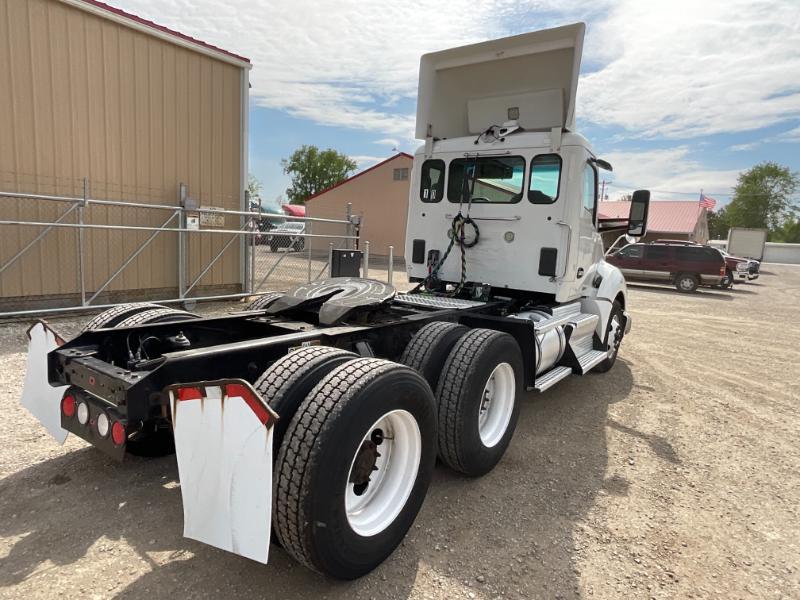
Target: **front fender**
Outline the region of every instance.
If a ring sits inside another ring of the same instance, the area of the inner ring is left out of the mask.
[[[614,300],[620,299],[624,311],[627,307],[627,287],[624,277],[619,269],[601,259],[595,266],[592,273],[587,276],[587,282],[583,290],[583,296],[581,302],[582,312],[596,314],[600,317],[596,328],[596,332],[600,340],[604,341]]]

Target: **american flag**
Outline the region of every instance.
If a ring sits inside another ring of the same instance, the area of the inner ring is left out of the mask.
[[[713,210],[716,204],[716,200],[710,197],[706,196],[701,192],[699,202],[700,206],[709,210]]]

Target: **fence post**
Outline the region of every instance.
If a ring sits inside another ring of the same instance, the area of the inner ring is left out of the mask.
[[[79,263],[78,267],[80,283],[81,305],[86,307],[86,289],[84,269],[85,268],[84,251],[84,210],[88,195],[88,181],[85,176],[83,179],[83,197],[78,210],[78,220],[79,224],[78,235],[78,255]]]
[[[186,224],[185,207],[188,194],[187,184],[183,183],[179,183],[178,229],[182,230],[178,232],[178,248],[177,254],[178,266],[177,270],[178,282],[178,295],[181,300],[185,295],[185,230]]]
[[[391,286],[393,282],[393,262],[394,258],[393,255],[394,249],[391,244],[388,248],[388,282]]]
[[[303,237],[305,247],[306,245],[307,255],[307,280],[309,284],[311,282],[312,262],[312,240],[315,238]],[[304,234],[313,234],[313,222],[310,221],[306,221],[307,227]]]
[[[364,244],[363,265],[363,278],[369,278],[369,262],[370,242],[365,240]]]
[[[332,263],[334,244],[333,242],[330,242],[328,252],[328,268],[329,278],[333,278],[333,267]]]
[[[346,206],[346,214],[345,218],[348,223],[345,229],[345,235],[349,237],[354,234],[355,229],[352,223],[352,203],[348,202]],[[358,249],[356,243],[349,239],[345,239],[344,249]],[[351,242],[354,246],[351,248]]]

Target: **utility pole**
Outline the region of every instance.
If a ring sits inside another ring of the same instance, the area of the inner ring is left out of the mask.
[[[605,199],[605,191],[606,181],[604,178],[601,182],[601,186],[600,201],[604,201]]]

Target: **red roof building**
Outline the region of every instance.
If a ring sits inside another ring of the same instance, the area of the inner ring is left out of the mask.
[[[281,208],[287,216],[292,217],[306,217],[306,208],[304,205],[300,205],[284,204]]]
[[[651,201],[648,216],[647,234],[643,241],[666,238],[695,241],[701,243],[707,243],[709,236],[707,217],[707,211],[695,201]],[[628,217],[631,203],[624,201],[599,202],[598,209],[598,218],[606,218],[611,219]]]

